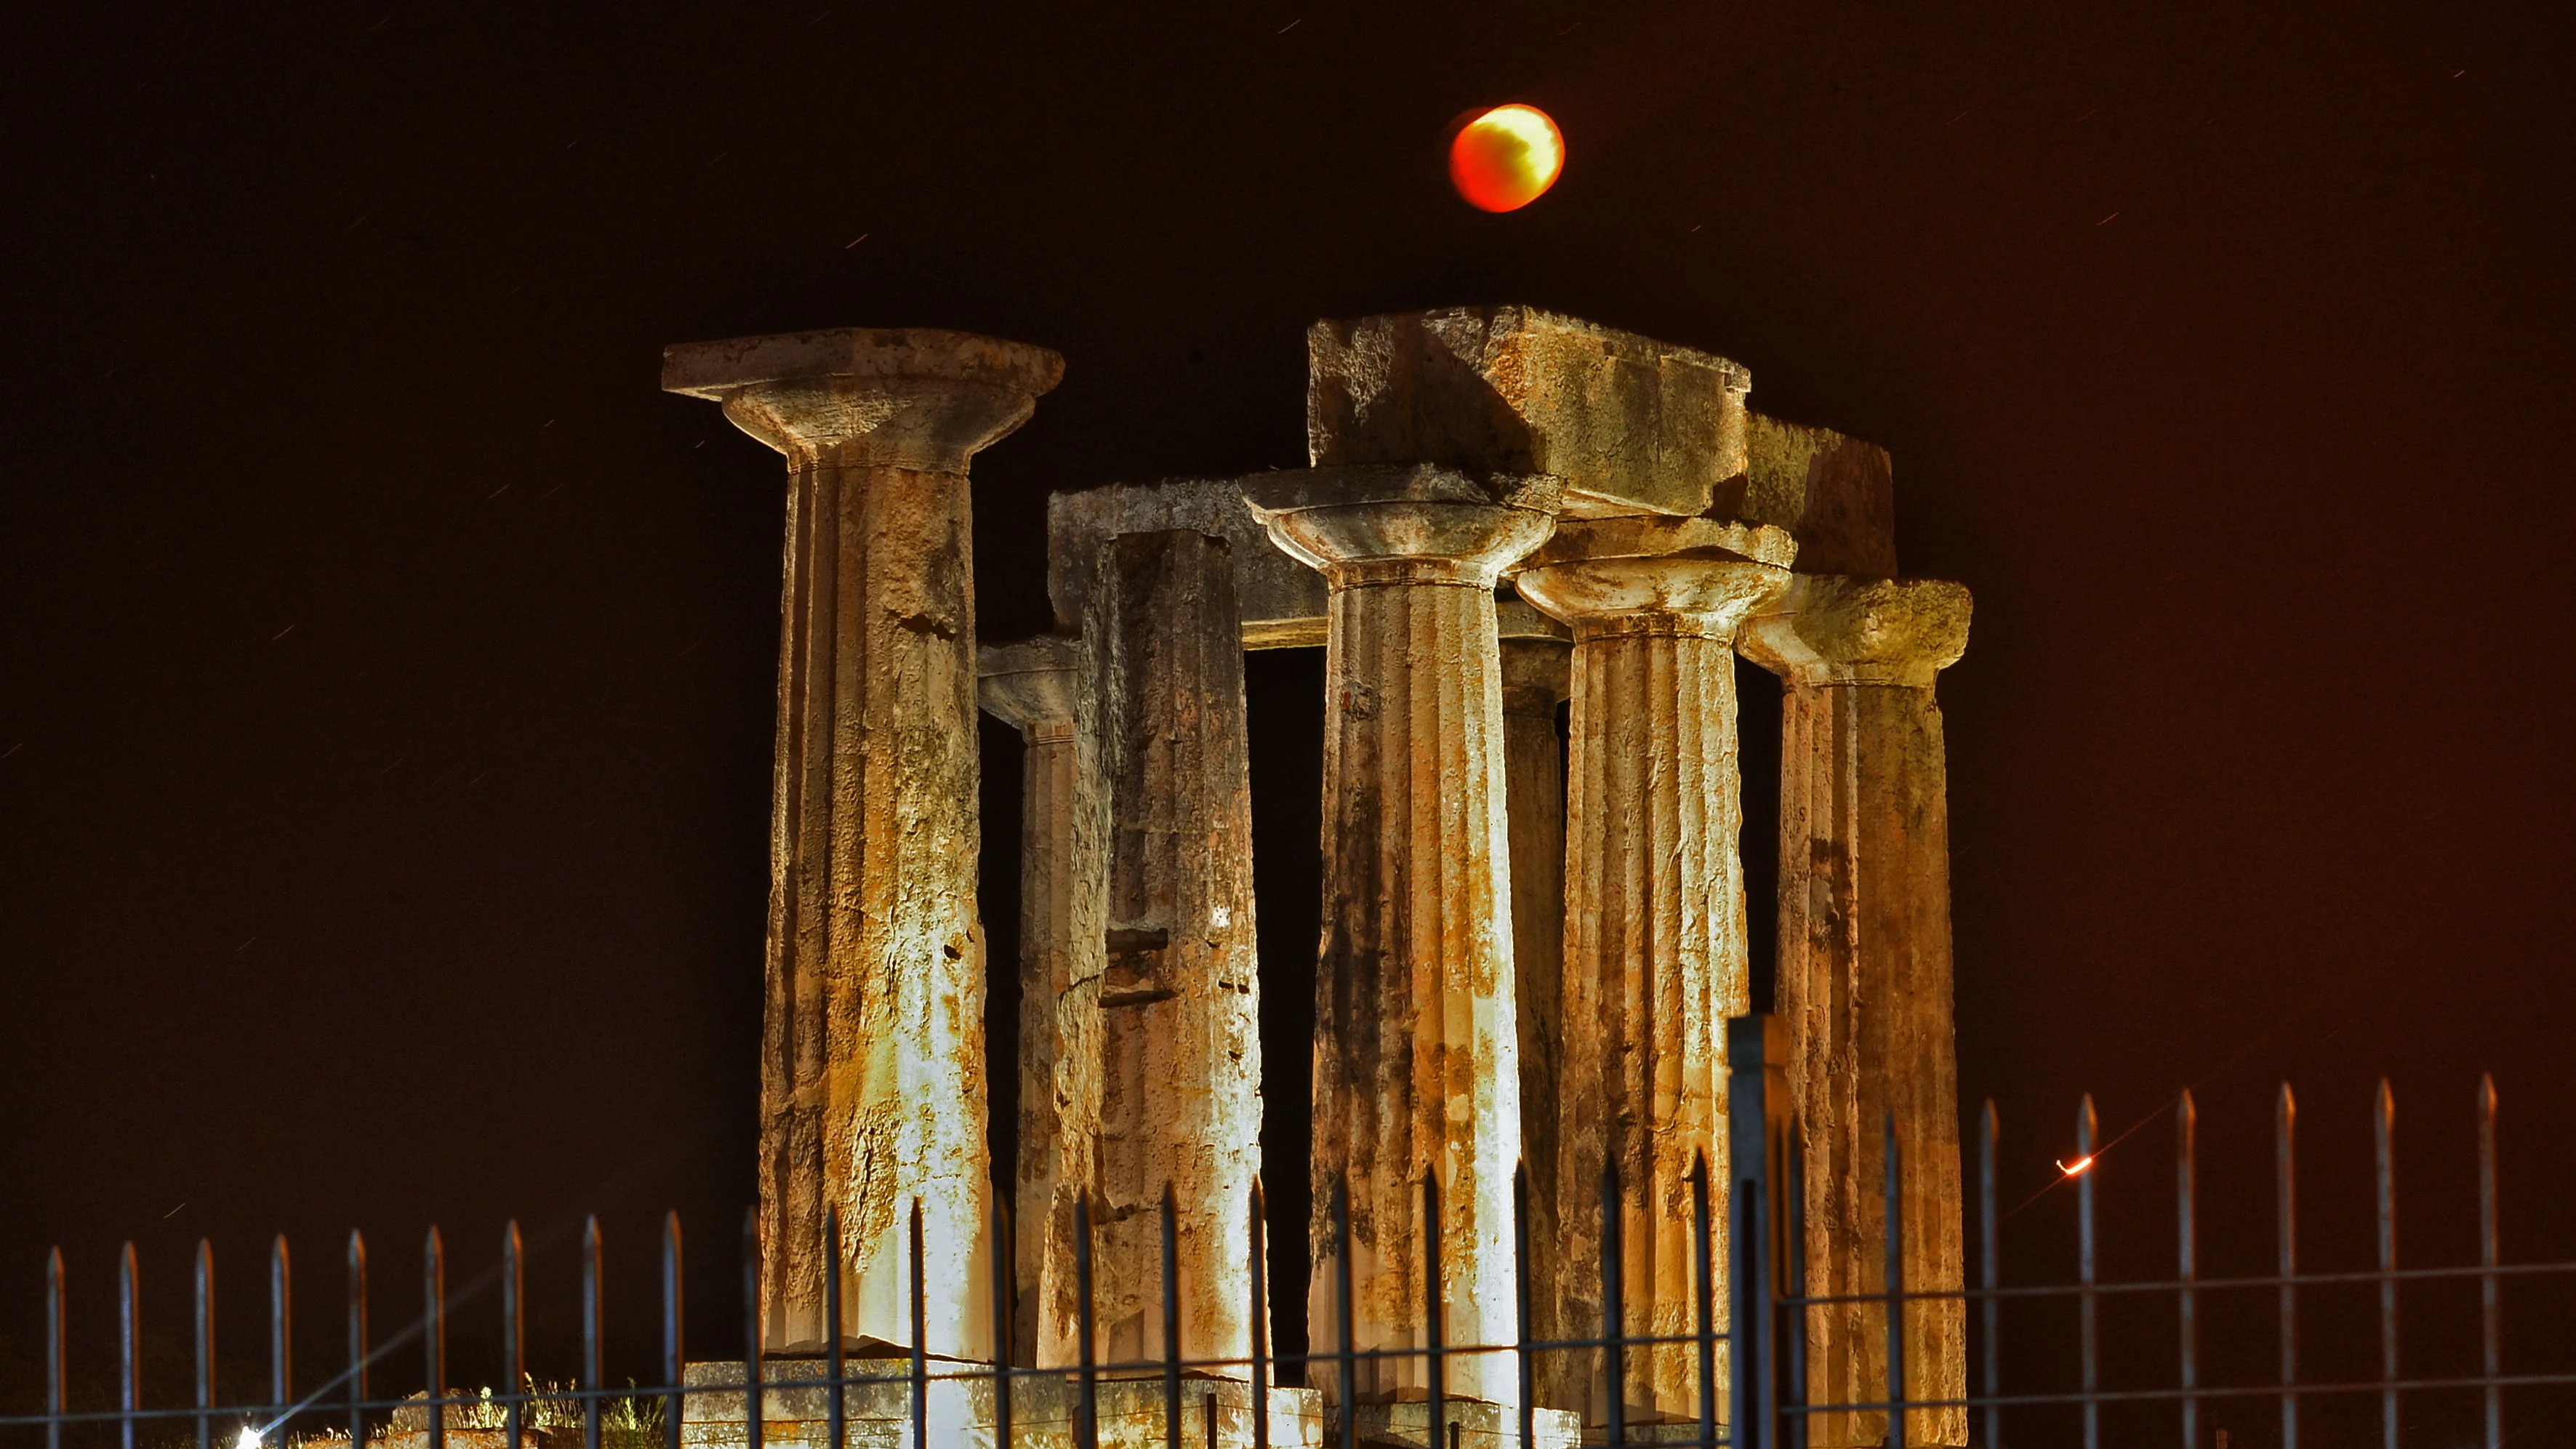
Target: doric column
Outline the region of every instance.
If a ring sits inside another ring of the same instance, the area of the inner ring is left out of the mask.
[[[925,1349],[938,1355],[982,1359],[991,1353],[982,949],[975,904],[978,849],[975,638],[967,467],[970,455],[1018,427],[1061,375],[1061,358],[1038,347],[945,331],[847,329],[676,346],[665,351],[664,388],[719,401],[732,422],[787,455],[789,476],[762,1084],[761,1184],[766,1335],[779,1351],[813,1350],[823,1344],[823,1204],[839,1206],[845,1334],[910,1345],[908,1222],[915,1201],[924,1213]]]
[[[1023,1366],[1072,1362],[1078,1311],[1073,1251],[1074,1203],[1087,1187],[1099,1129],[1098,993],[1107,916],[1107,831],[1098,747],[1098,721],[1088,656],[1077,638],[1052,635],[978,651],[982,708],[1021,730],[1024,742],[1021,878],[1018,1159],[1015,1172],[1013,1362]]]
[[[1165,1189],[1175,1198],[1180,1348],[1190,1358],[1245,1358],[1250,1354],[1249,1195],[1261,1168],[1261,1052],[1241,619],[1227,543],[1195,531],[1173,530],[1116,536],[1100,548],[1083,624],[1094,656],[1111,839],[1105,973],[1097,994],[1101,1070],[1096,1190],[1096,1322],[1102,1358],[1133,1363],[1165,1354],[1160,1221]]]
[[[1781,530],[1705,519],[1627,517],[1564,523],[1515,579],[1522,596],[1572,626],[1574,642],[1568,799],[1567,920],[1563,977],[1562,1127],[1559,1140],[1560,1328],[1593,1334],[1602,1325],[1602,1180],[1607,1162],[1619,1171],[1625,1332],[1681,1335],[1696,1331],[1691,1173],[1704,1157],[1713,1175],[1712,1208],[1723,1225],[1726,1173],[1724,1019],[1747,1010],[1747,960],[1740,846],[1733,638],[1744,617],[1785,588],[1793,545]],[[1559,1404],[1601,1424],[1617,1391],[1632,1422],[1697,1414],[1697,1354],[1679,1345],[1628,1354],[1624,1386],[1608,1384],[1601,1354],[1566,1354],[1547,1381]]]
[[[1945,752],[1934,678],[1964,651],[1972,601],[1957,583],[1802,576],[1777,611],[1758,616],[1744,634],[1745,653],[1784,678],[1778,1012],[1790,1026],[1791,1099],[1804,1121],[1808,1292],[1824,1296],[1884,1292],[1883,1132],[1892,1111],[1902,1146],[1903,1265],[1907,1290],[1957,1290],[1963,1283],[1961,1174],[1953,1029]],[[1816,1401],[1867,1402],[1885,1393],[1885,1340],[1881,1310],[1858,1304],[1812,1310],[1811,1393]],[[1911,1303],[1905,1332],[1908,1395],[1924,1399],[1961,1398],[1965,1389],[1965,1305],[1952,1299]],[[1820,1418],[1813,1431],[1819,1447],[1886,1443],[1884,1414]],[[1905,1441],[1935,1447],[1967,1444],[1964,1410],[1914,1411]]]
[[[1319,1353],[1336,1347],[1339,1259],[1329,1211],[1337,1182],[1348,1181],[1355,1341],[1360,1349],[1418,1349],[1426,1341],[1422,1262],[1425,1233],[1439,1236],[1448,1343],[1512,1343],[1516,1332],[1511,1177],[1521,1149],[1519,1051],[1503,753],[1503,701],[1493,591],[1499,570],[1548,536],[1558,499],[1554,478],[1394,465],[1292,471],[1247,481],[1246,495],[1281,547],[1324,574],[1328,587],[1324,866],[1325,924],[1317,980],[1310,1341]],[[1450,1359],[1446,1387],[1460,1399],[1517,1404],[1516,1369],[1507,1355]],[[1382,1403],[1423,1385],[1423,1361],[1401,1358],[1362,1362],[1359,1397]],[[1442,1221],[1423,1223],[1421,1181],[1427,1170],[1440,1182]],[[1337,1387],[1329,1358],[1313,1363],[1313,1381],[1330,1395]]]
[[[1512,918],[1521,1059],[1523,1156],[1528,1178],[1526,1238],[1535,1331],[1542,1338],[1560,1337],[1555,1320],[1557,1263],[1561,1254],[1556,1214],[1556,1165],[1563,1024],[1559,1004],[1565,906],[1565,769],[1557,712],[1570,693],[1570,635],[1566,627],[1515,596],[1498,602],[1504,716],[1506,793],[1509,826]]]

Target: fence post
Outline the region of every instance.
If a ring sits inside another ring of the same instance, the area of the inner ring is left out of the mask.
[[[1763,1013],[1727,1021],[1730,1201],[1728,1207],[1730,1405],[1729,1443],[1737,1449],[1777,1449],[1784,1443],[1779,1413],[1780,1378],[1776,1362],[1776,1259],[1783,1246],[1775,1238],[1781,1220],[1777,1154],[1793,1149],[1778,1121],[1786,1113],[1785,1066],[1787,1038],[1784,1024]],[[1803,1244],[1787,1244],[1784,1250],[1803,1253]]]

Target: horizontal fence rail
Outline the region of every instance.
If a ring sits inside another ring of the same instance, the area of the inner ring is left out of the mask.
[[[846,1390],[902,1391],[909,1445],[1144,1444],[1131,1425],[1103,1425],[1103,1385],[1158,1388],[1153,1441],[1169,1448],[1274,1443],[1270,1390],[1289,1386],[1325,1389],[1315,1442],[1358,1449],[1363,1366],[1418,1363],[1424,1424],[1443,1428],[1434,1445],[1540,1444],[1538,1366],[1557,1355],[1591,1355],[1601,1413],[1586,1442],[1804,1449],[1841,1416],[1880,1415],[1892,1449],[1929,1410],[1963,1414],[1971,1443],[2001,1449],[2023,1414],[2072,1411],[2084,1449],[2100,1449],[2106,1410],[2169,1406],[2172,1443],[2207,1449],[2209,1404],[2272,1401],[2271,1443],[2297,1449],[2303,1402],[2375,1396],[2381,1449],[2405,1443],[2410,1395],[2475,1393],[2486,1449],[2508,1443],[2507,1393],[2576,1386],[2576,1366],[2506,1372],[2502,1303],[2508,1285],[2576,1276],[2576,1263],[2504,1263],[2498,1222],[2495,1087],[2482,1081],[2477,1106],[2479,1260],[2474,1265],[2400,1265],[2393,1096],[2383,1082],[2374,1104],[2374,1265],[2367,1270],[2303,1271],[2297,1252],[2296,1102],[2285,1085],[2274,1110],[2274,1273],[2218,1277],[2202,1272],[2196,1106],[2187,1091],[2175,1103],[2175,1268],[2170,1278],[2101,1281],[2094,1186],[2098,1128],[2089,1097],[2076,1116],[2074,1281],[2034,1285],[2002,1282],[1997,1113],[1989,1101],[1977,1119],[1974,1190],[1959,1229],[1976,1243],[1974,1286],[1907,1283],[1905,1153],[1892,1116],[1883,1124],[1878,1291],[1809,1294],[1805,1279],[1820,1242],[1809,1230],[1802,1131],[1780,1088],[1777,1034],[1747,1017],[1732,1022],[1726,1178],[1701,1160],[1689,1179],[1690,1331],[1638,1334],[1627,1321],[1622,1236],[1636,1226],[1614,1165],[1602,1178],[1601,1314],[1594,1333],[1541,1335],[1531,1279],[1526,1172],[1515,1173],[1517,1334],[1513,1343],[1447,1342],[1440,1233],[1424,1233],[1419,1347],[1357,1346],[1348,1192],[1330,1184],[1325,1220],[1338,1267],[1328,1328],[1303,1354],[1273,1351],[1265,1202],[1256,1183],[1249,1199],[1249,1356],[1194,1356],[1184,1343],[1177,1206],[1168,1187],[1160,1205],[1161,1354],[1148,1359],[1100,1359],[1094,1322],[1093,1204],[1074,1206],[1075,1361],[1040,1367],[1010,1362],[1015,1301],[1010,1210],[997,1202],[990,1221],[994,1363],[934,1361],[926,1354],[923,1212],[913,1203],[907,1230],[910,1346],[857,1372],[839,1334],[806,1360],[820,1375],[778,1378],[765,1371],[759,1214],[741,1223],[739,1374],[689,1383],[681,1219],[666,1213],[658,1239],[658,1383],[608,1387],[605,1246],[596,1217],[580,1235],[577,1374],[571,1384],[542,1385],[529,1375],[524,1237],[514,1221],[498,1235],[499,1387],[465,1394],[449,1384],[447,1244],[434,1226],[424,1236],[419,1310],[385,1339],[372,1337],[368,1242],[350,1234],[339,1273],[345,1352],[324,1379],[298,1383],[293,1316],[298,1300],[289,1241],[276,1237],[267,1255],[266,1395],[222,1403],[217,1384],[215,1253],[202,1239],[190,1265],[191,1396],[185,1404],[145,1403],[141,1263],[131,1242],[116,1257],[114,1406],[72,1407],[65,1259],[57,1248],[43,1265],[42,1411],[0,1403],[0,1441],[65,1449],[284,1449],[295,1443],[440,1449],[470,1431],[477,1449],[557,1449],[576,1430],[584,1449],[682,1449],[701,1422],[724,1432],[705,1443],[762,1449],[775,1409],[729,1419],[690,1410],[692,1396],[821,1395],[824,1449],[846,1449],[855,1437]],[[2408,1368],[2400,1328],[2401,1288],[2442,1282],[2477,1285],[2478,1372],[2446,1374]],[[2373,1289],[2378,1374],[2301,1377],[2302,1293]],[[2100,1310],[2107,1302],[2171,1302],[2174,1381],[2156,1387],[2104,1387]],[[2002,1310],[2014,1302],[2073,1305],[2073,1383],[2020,1387]],[[1875,1307],[1880,1384],[1874,1398],[1832,1397],[1815,1355],[1820,1312]],[[1944,1301],[1961,1304],[1957,1367],[1977,1366],[1974,1390],[1951,1398],[1907,1379],[1908,1307]],[[2210,1304],[2226,1297],[2265,1297],[2277,1326],[2264,1375],[2214,1374],[2202,1340]],[[1695,1415],[1647,1424],[1619,1390],[1633,1355],[1688,1348]],[[1511,1357],[1520,1403],[1472,1439],[1450,1388],[1457,1359]],[[934,1437],[934,1385],[981,1386],[983,1421]],[[1069,1422],[1017,1423],[1013,1387],[1045,1381],[1069,1395]],[[1249,1388],[1249,1431],[1221,1439],[1214,1378]],[[417,1364],[429,1391],[401,1398],[373,1392],[383,1364],[399,1352]],[[823,1273],[824,1322],[844,1323],[840,1272]],[[1444,1221],[1439,1180],[1420,1181],[1423,1222]],[[826,1210],[824,1262],[838,1261],[839,1213]]]

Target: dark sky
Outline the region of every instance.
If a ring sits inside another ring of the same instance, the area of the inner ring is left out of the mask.
[[[655,380],[664,343],[838,324],[950,325],[1051,345],[1067,381],[976,467],[981,612],[995,639],[1043,626],[1042,499],[1051,488],[1302,461],[1302,326],[1316,316],[1520,300],[1726,353],[1753,368],[1757,408],[1870,437],[1896,454],[1903,564],[1976,590],[1972,644],[1941,687],[1950,729],[1962,1091],[2000,1099],[2013,1199],[2047,1180],[2086,1087],[2117,1132],[2201,1082],[2216,1256],[2249,1271],[2268,1255],[2268,1091],[2295,1078],[2314,1145],[2306,1198],[2321,1262],[2367,1261],[2367,1100],[2379,1072],[2396,1082],[2409,1256],[2469,1253],[2469,1108],[2483,1068],[2504,1094],[2508,1251],[2576,1258],[2571,835],[2571,241],[2569,33],[2555,6],[2100,4],[881,6],[42,7],[13,16],[0,64],[11,195],[0,532],[0,1332],[24,1341],[45,1242],[72,1254],[76,1312],[102,1323],[114,1242],[132,1235],[174,1323],[185,1250],[204,1232],[245,1294],[267,1231],[296,1232],[322,1319],[348,1224],[378,1236],[385,1309],[410,1302],[418,1233],[435,1219],[478,1272],[508,1212],[559,1240],[594,1206],[635,1268],[663,1205],[688,1215],[712,1306],[750,1168],[781,493],[777,459]],[[1450,116],[1507,99],[1548,108],[1569,138],[1565,179],[1525,213],[1485,217],[1448,194],[1438,148]],[[2159,1118],[2102,1169],[2120,1273],[2164,1264],[2170,1137]],[[1303,945],[1295,803],[1268,802],[1266,971],[1303,991]],[[1287,727],[1303,663],[1256,660],[1265,781],[1312,779],[1314,736]],[[2062,1194],[2014,1220],[2015,1272],[2068,1272]],[[535,1281],[569,1297],[560,1247]]]

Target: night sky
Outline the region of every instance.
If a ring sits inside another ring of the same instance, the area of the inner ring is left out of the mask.
[[[115,1243],[136,1239],[157,1324],[179,1331],[186,1252],[215,1238],[234,1372],[252,1367],[251,1298],[267,1233],[294,1234],[316,1379],[334,1344],[340,1235],[362,1225],[378,1245],[379,1317],[412,1311],[420,1233],[439,1222],[467,1286],[515,1213],[541,1248],[531,1285],[565,1326],[580,1214],[604,1215],[625,1356],[647,1345],[647,1246],[666,1205],[689,1222],[705,1355],[733,1342],[725,1260],[751,1190],[783,475],[777,457],[656,381],[667,342],[852,324],[963,327],[1059,349],[1067,380],[975,467],[981,627],[997,641],[1044,628],[1043,501],[1050,489],[1303,463],[1303,328],[1310,319],[1472,302],[1528,301],[1747,363],[1757,409],[1866,436],[1894,451],[1905,571],[1966,581],[1978,600],[1967,658],[1946,675],[1963,1111],[1997,1098],[2011,1203],[2046,1185],[2088,1088],[2109,1134],[2147,1123],[2103,1160],[2108,1276],[2170,1268],[2172,1094],[2199,1085],[2212,1272],[2269,1263],[2270,1092],[2298,1084],[2311,1261],[2368,1265],[2370,1089],[2394,1081],[2406,1260],[2472,1256],[2471,1106],[2481,1069],[2502,1092],[2507,1254],[2574,1259],[2575,647],[2569,33],[2556,6],[2354,4],[2306,15],[2214,5],[872,6],[45,7],[13,16],[0,70],[10,169],[0,514],[0,1264],[1,1410],[22,1409],[44,1245],[65,1246],[82,1349],[101,1368]],[[1312,952],[1318,658],[1252,660],[1272,1055],[1300,1053]],[[1565,178],[1526,212],[1484,216],[1448,192],[1439,148],[1451,116],[1511,99],[1547,108],[1567,134]],[[987,727],[986,920],[1011,951],[1017,737]],[[2072,1274],[2068,1193],[2012,1219],[2007,1269],[2031,1282]],[[1745,706],[1752,835],[1767,835],[1778,702],[1752,679]],[[2149,1315],[2125,1379],[2169,1375],[2171,1328]],[[2431,1346],[2470,1321],[2432,1295],[2410,1320]],[[469,1333],[457,1379],[490,1378]]]

